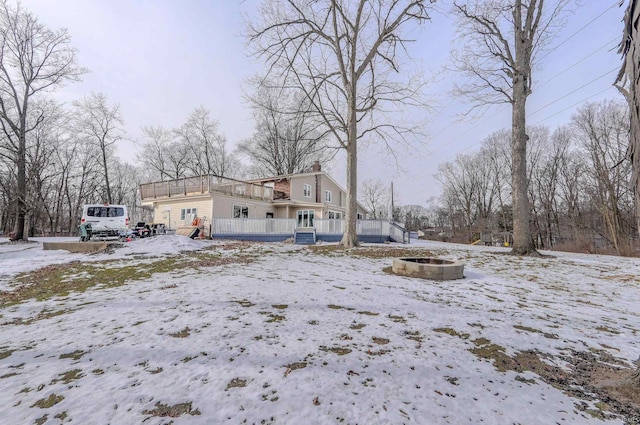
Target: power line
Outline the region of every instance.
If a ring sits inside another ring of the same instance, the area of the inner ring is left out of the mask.
[[[556,116],[563,112],[564,112],[580,104],[582,104],[586,101],[603,93],[613,88],[615,86],[609,86],[604,89],[594,94],[582,99],[576,103],[572,104],[565,108],[536,122],[532,125],[536,125]]]
[[[558,48],[566,43],[579,33],[589,26],[604,15],[610,10],[617,6],[620,0],[616,0],[612,5],[607,8],[602,12],[584,25],[577,30],[569,36],[563,41],[547,52],[545,55],[538,59],[538,61],[541,61],[554,51],[558,49]]]
[[[557,74],[540,84],[536,88],[538,89],[542,87],[555,79],[576,66],[583,62],[587,59],[603,49],[619,38],[620,37],[615,37],[604,44],[600,47],[590,53],[586,56],[566,68]]]
[[[597,81],[618,70],[618,67],[616,67],[609,71],[608,71],[601,75],[591,80],[577,88],[566,94],[547,104],[528,114],[529,116],[533,115],[546,108],[564,99],[578,91],[591,84]]]

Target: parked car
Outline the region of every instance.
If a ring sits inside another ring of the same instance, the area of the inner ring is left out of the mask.
[[[90,238],[94,239],[103,238],[118,238],[121,233],[129,230],[129,219],[127,210],[127,206],[123,205],[101,204],[88,204],[83,206],[83,211],[81,219],[81,226],[91,225],[91,229],[92,233]]]

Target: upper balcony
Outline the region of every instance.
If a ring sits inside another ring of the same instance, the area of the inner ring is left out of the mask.
[[[140,194],[142,202],[149,202],[155,200],[170,198],[177,198],[205,194],[219,193],[233,196],[271,201],[274,197],[274,190],[270,187],[223,177],[208,175],[189,177],[172,180],[141,184],[140,187]]]

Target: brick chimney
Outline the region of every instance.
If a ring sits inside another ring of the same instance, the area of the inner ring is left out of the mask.
[[[311,168],[311,172],[320,172],[321,170],[321,166],[319,162],[320,161],[315,161],[312,166]]]

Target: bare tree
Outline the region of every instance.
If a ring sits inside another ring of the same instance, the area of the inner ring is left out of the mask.
[[[186,164],[189,170],[192,175],[212,175],[224,177],[229,175],[232,168],[233,160],[226,148],[226,137],[218,131],[219,125],[217,121],[211,118],[210,113],[205,107],[197,107],[189,116],[186,122],[179,128],[175,130],[179,143],[183,145],[185,151],[191,154],[190,161]]]
[[[361,201],[365,207],[372,215],[372,219],[384,219],[389,218],[390,196],[390,187],[385,184],[382,180],[377,179],[363,181],[360,190],[360,194]]]
[[[551,137],[540,138],[535,149],[539,153],[535,162],[531,164],[530,191],[534,215],[533,219],[537,233],[536,237],[539,246],[549,249],[553,247],[554,241],[560,232],[558,214],[557,197],[561,169],[571,140],[571,130],[567,127],[561,127],[556,130]]]
[[[541,0],[470,0],[454,2],[454,11],[459,18],[461,34],[466,42],[461,51],[454,55],[454,63],[461,72],[472,78],[473,82],[457,88],[458,92],[469,97],[476,107],[497,103],[509,103],[512,107],[512,171],[514,238],[512,253],[520,255],[536,254],[530,230],[530,213],[527,189],[527,165],[526,101],[532,90],[532,73],[537,53],[547,44],[554,32],[553,25],[570,0],[558,0],[552,3]]]
[[[26,135],[41,123],[40,118],[28,123],[27,118],[33,98],[45,90],[54,88],[69,80],[76,80],[86,71],[76,65],[76,52],[70,45],[70,38],[66,30],[53,31],[42,24],[30,13],[22,9],[19,3],[12,8],[7,0],[1,0],[0,5],[0,122],[7,146],[13,152],[16,169],[17,191],[15,201],[15,209],[16,215],[14,240],[27,239],[25,232],[25,217],[29,208],[26,201],[27,192],[26,171]]]
[[[481,149],[482,154],[488,162],[488,166],[494,181],[496,201],[498,204],[498,210],[501,216],[500,219],[503,224],[503,231],[507,231],[506,227],[511,228],[512,224],[511,203],[511,181],[510,177],[512,172],[510,148],[511,140],[511,132],[507,130],[500,130],[489,135],[483,142]]]
[[[477,200],[480,198],[479,193],[478,176],[476,163],[476,156],[472,154],[458,154],[454,162],[446,162],[439,165],[435,178],[442,183],[444,195],[447,202],[451,206],[455,205],[455,213],[451,219],[455,219],[455,216],[460,216],[463,225],[466,230],[468,240],[471,240],[473,232],[479,213]]]
[[[105,95],[101,93],[92,93],[89,97],[85,97],[82,101],[74,101],[75,113],[75,129],[78,136],[97,148],[98,155],[96,159],[102,168],[104,202],[112,203],[113,199],[109,175],[109,163],[112,162],[116,143],[124,138],[121,127],[124,123],[119,110],[119,105],[109,106]]]
[[[145,139],[143,146],[143,154],[139,160],[150,166],[156,175],[152,178],[157,180],[174,179],[186,176],[188,158],[186,149],[177,143],[175,132],[161,127],[143,127],[142,129]]]
[[[607,101],[596,103],[588,103],[577,111],[572,118],[574,137],[587,151],[590,161],[590,166],[587,170],[587,174],[590,178],[591,182],[588,189],[593,204],[601,215],[604,225],[603,237],[606,237],[619,255],[624,253],[627,246],[625,238],[633,227],[629,221],[626,213],[631,209],[632,197],[629,186],[630,164],[624,161],[627,150],[629,129],[628,124],[626,103]]]
[[[283,1],[265,0],[260,9],[262,20],[256,24],[249,24],[248,35],[249,42],[256,56],[266,61],[271,77],[280,79],[283,86],[300,91],[307,100],[318,119],[322,121],[326,129],[346,152],[347,172],[347,197],[346,224],[341,244],[346,247],[358,246],[356,230],[357,208],[357,164],[358,142],[368,137],[379,137],[390,142],[403,136],[403,128],[388,121],[378,121],[374,114],[418,99],[421,86],[410,80],[403,80],[395,75],[399,72],[398,49],[403,49],[408,41],[402,34],[413,22],[419,23],[428,19],[427,7],[434,0],[289,0]]]
[[[334,151],[329,149],[326,142],[327,133],[318,128],[322,125],[317,120],[313,119],[314,114],[310,109],[310,104],[304,97],[278,89],[261,87],[251,99],[256,127],[254,133],[251,138],[239,146],[239,151],[248,157],[254,165],[254,173],[260,177],[278,175],[284,175],[298,173],[308,170],[314,162],[325,163],[333,157]]]

